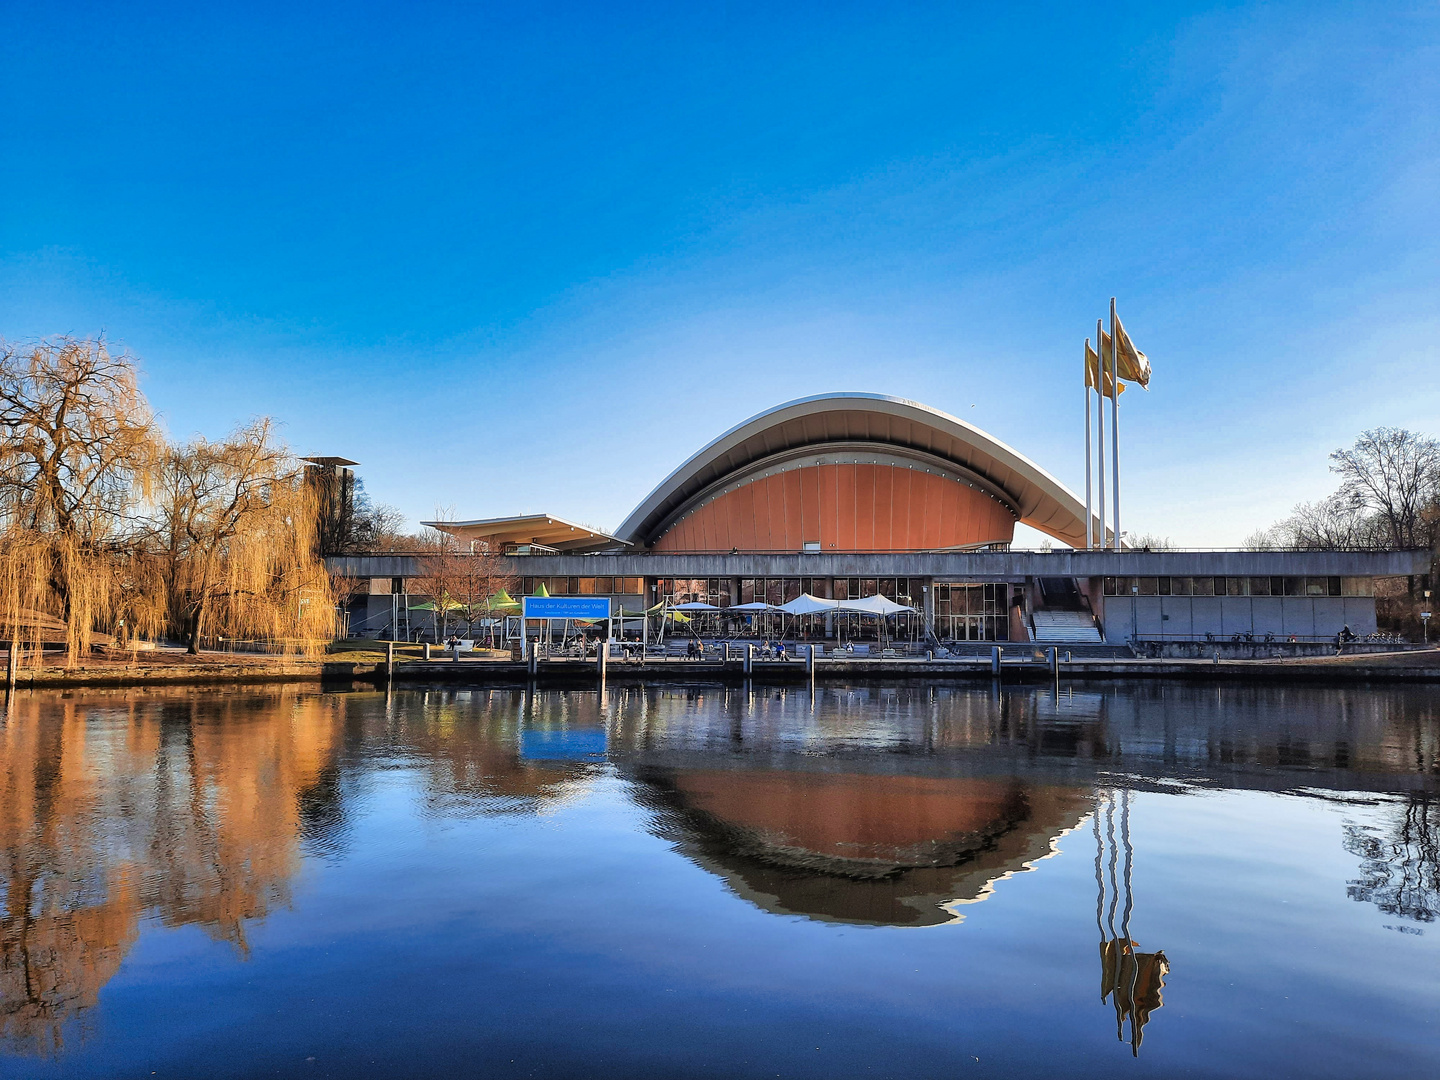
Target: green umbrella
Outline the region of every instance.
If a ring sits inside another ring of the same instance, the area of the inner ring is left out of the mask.
[[[428,612],[437,610],[434,600],[422,604],[409,606],[408,610],[413,611],[424,611]],[[451,611],[462,609],[463,605],[453,600],[448,600],[444,606],[444,610]]]

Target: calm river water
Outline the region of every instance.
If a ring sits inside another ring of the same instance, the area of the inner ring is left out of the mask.
[[[1440,697],[1434,690],[1156,685],[1125,687],[829,687],[797,690],[611,686],[607,692],[462,691],[324,694],[314,690],[20,695],[0,730],[0,1076],[1026,1077],[1436,1077],[1440,1068]]]

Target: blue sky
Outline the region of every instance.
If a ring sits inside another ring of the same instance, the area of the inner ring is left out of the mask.
[[[420,520],[445,507],[461,518],[540,510],[611,527],[672,467],[722,429],[786,399],[841,389],[895,394],[954,412],[1021,450],[1078,491],[1083,485],[1080,348],[1112,294],[1156,377],[1122,409],[1125,526],[1192,544],[1229,544],[1331,488],[1325,454],[1378,423],[1440,429],[1440,8],[1429,4],[1030,5],[961,4],[378,4],[90,5],[10,0],[1,10],[0,337],[104,333],[143,360],[146,390],[173,435],[218,434],[253,415],[275,415],[297,451],[354,457],[371,494]]]

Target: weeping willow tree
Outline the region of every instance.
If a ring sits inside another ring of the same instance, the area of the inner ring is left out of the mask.
[[[33,656],[58,625],[71,664],[89,649],[94,630],[111,627],[121,615],[122,572],[144,527],[135,511],[150,492],[163,446],[154,419],[138,387],[136,363],[127,354],[112,354],[104,341],[57,338],[22,347],[0,344],[0,636],[27,644]],[[155,607],[138,598],[128,605],[147,630],[156,630]]]
[[[166,589],[168,622],[179,630],[192,653],[198,653],[204,640],[217,639],[278,645],[312,654],[334,635],[334,609],[328,576],[315,554],[317,510],[314,486],[304,482],[302,466],[276,437],[272,420],[261,419],[214,443],[201,438],[167,452],[161,476],[156,552]]]
[[[297,462],[265,419],[241,428],[221,441],[168,446],[139,387],[137,364],[128,354],[111,352],[105,341],[58,338],[23,346],[0,344],[0,640],[20,642],[29,658],[38,658],[44,642],[62,641],[70,665],[88,653],[98,633],[124,641],[165,636],[182,638],[195,653],[203,640],[219,637],[262,642],[312,653],[333,635],[333,612],[329,583],[315,552],[315,507]]]

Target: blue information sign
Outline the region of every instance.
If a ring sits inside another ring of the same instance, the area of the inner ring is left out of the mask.
[[[602,620],[611,616],[611,600],[605,597],[527,597],[522,598],[523,616],[527,619],[563,619]]]

